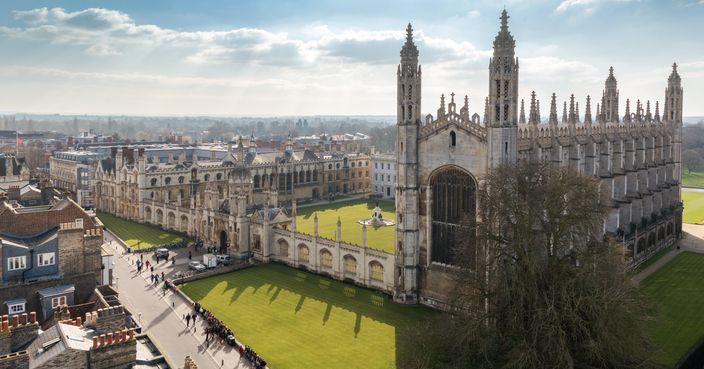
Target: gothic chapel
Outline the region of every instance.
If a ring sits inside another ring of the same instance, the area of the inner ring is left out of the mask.
[[[534,92],[531,96],[528,116],[526,120],[524,101],[518,98],[519,61],[515,54],[515,41],[508,28],[508,16],[505,10],[501,14],[500,30],[493,43],[493,55],[489,63],[489,89],[483,118],[468,111],[468,96],[457,99],[461,105],[458,110],[454,92],[448,100],[442,94],[436,114],[421,115],[422,75],[418,49],[414,43],[412,26],[408,25],[397,73],[397,155],[395,292],[395,301],[410,303],[418,302],[439,307],[444,306],[451,283],[449,271],[455,264],[453,251],[463,216],[477,217],[477,193],[488,171],[500,164],[528,160],[544,160],[600,178],[602,189],[611,195],[610,213],[604,227],[605,234],[623,243],[625,261],[635,266],[663,247],[671,245],[681,234],[682,205],[680,194],[681,168],[682,94],[681,80],[675,63],[667,83],[662,117],[656,101],[654,115],[649,101],[644,105],[638,100],[632,113],[630,99],[625,102],[625,115],[619,117],[619,94],[612,67],[593,120],[590,99],[587,95],[584,115],[580,116],[578,104],[573,95],[565,102],[561,122],[557,117],[556,94],[551,95],[549,118],[545,122],[541,119],[540,104]]]

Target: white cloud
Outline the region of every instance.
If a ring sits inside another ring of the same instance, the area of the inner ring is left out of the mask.
[[[184,60],[189,63],[211,65],[242,64],[296,67],[326,60],[371,64],[394,64],[398,62],[398,52],[405,37],[404,30],[333,30],[325,25],[314,25],[304,30],[299,38],[291,38],[286,32],[274,32],[253,28],[242,28],[220,31],[180,31],[147,24],[138,24],[127,14],[114,10],[94,8],[73,12],[69,12],[61,8],[40,8],[14,12],[16,19],[25,22],[24,27],[0,27],[0,34],[11,37],[46,41],[54,44],[82,46],[86,54],[93,56],[120,56],[136,45],[152,48],[166,47],[179,49],[188,54]],[[487,54],[470,43],[429,37],[419,31],[414,35],[418,47],[427,53],[424,58],[425,63],[440,60],[474,60]],[[475,16],[479,13],[469,12],[468,15]]]
[[[571,9],[579,10],[583,11],[587,15],[594,13],[600,4],[607,3],[607,2],[620,3],[638,2],[641,0],[562,0],[555,10],[557,12],[565,12]]]
[[[123,54],[117,50],[109,45],[101,44],[94,44],[89,47],[85,50],[86,54],[94,56],[118,56]]]

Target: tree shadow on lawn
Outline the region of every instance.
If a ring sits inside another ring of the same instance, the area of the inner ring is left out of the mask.
[[[391,301],[390,297],[380,292],[337,281],[326,277],[275,264],[267,264],[197,281],[198,288],[189,289],[188,295],[195,301],[200,301],[207,296],[210,291],[222,282],[228,283],[223,294],[234,289],[230,304],[234,303],[242,293],[250,288],[269,294],[274,291],[269,300],[270,305],[282,290],[290,291],[301,296],[293,307],[293,313],[297,314],[304,306],[306,299],[327,304],[325,311],[321,317],[321,324],[325,326],[331,316],[333,308],[343,309],[355,314],[355,322],[349,333],[358,339],[364,339],[362,332],[362,318],[368,318],[393,327],[395,334],[395,352],[397,368],[411,367],[411,364],[403,361],[415,350],[412,333],[420,327],[424,321],[441,313],[426,307],[398,305]],[[253,273],[259,273],[254,277],[248,275],[238,280],[238,273]]]

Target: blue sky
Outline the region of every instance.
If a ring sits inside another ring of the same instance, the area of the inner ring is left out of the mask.
[[[588,93],[598,99],[610,65],[614,66],[622,99],[661,100],[673,61],[677,61],[685,90],[685,115],[704,115],[704,40],[700,23],[704,16],[704,0],[506,0],[504,4],[491,1],[244,1],[6,1],[0,2],[0,83],[0,111],[48,113],[210,115],[234,115],[395,114],[395,71],[406,23],[413,22],[423,70],[423,112],[435,112],[441,93],[469,94],[471,111],[482,114],[483,100],[488,90],[487,66],[502,6],[510,12],[509,27],[515,38],[520,65],[520,95],[526,99],[534,89],[542,101],[544,116],[552,91],[565,101],[572,92],[583,105]]]

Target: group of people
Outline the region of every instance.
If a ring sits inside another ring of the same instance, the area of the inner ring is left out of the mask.
[[[194,322],[196,313],[201,315],[208,327],[205,330],[206,338],[206,342],[208,345],[217,338],[231,346],[236,347],[240,355],[248,360],[256,369],[262,369],[266,367],[266,362],[252,349],[248,346],[244,346],[240,345],[236,342],[234,334],[231,329],[227,327],[224,323],[217,318],[210,312],[203,308],[200,304],[195,302],[193,318]],[[187,315],[186,319],[189,319]]]

